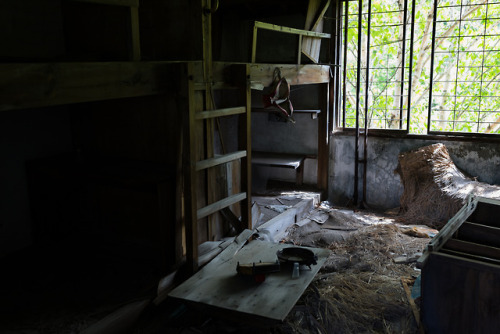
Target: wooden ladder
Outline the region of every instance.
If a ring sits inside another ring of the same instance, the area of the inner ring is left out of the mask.
[[[251,228],[251,144],[250,92],[249,64],[239,64],[231,65],[232,69],[231,73],[238,76],[237,87],[243,101],[241,106],[214,110],[205,110],[199,111],[200,106],[195,99],[194,64],[188,62],[187,69],[188,81],[189,115],[185,119],[184,132],[185,130],[184,140],[185,144],[183,162],[184,184],[184,203],[186,238],[186,257],[188,269],[194,273],[198,268],[198,221],[232,205],[241,202],[242,225]],[[211,188],[215,183],[215,174],[210,172],[210,168],[241,159],[241,192],[233,194],[221,199],[214,199],[210,194]],[[221,155],[214,156],[213,141],[213,122],[215,118],[239,114],[238,139],[238,151]],[[199,196],[197,187],[199,174],[202,170],[207,170],[207,200],[212,203],[198,209],[198,200]],[[200,150],[199,144],[200,140],[195,137],[200,134],[196,131],[198,122],[203,122],[205,126],[206,137],[211,139],[205,139],[205,160],[197,160],[197,154]],[[204,90],[206,102],[211,99],[212,87]],[[206,103],[205,107],[211,107],[213,103]]]
[[[198,270],[198,220],[208,217],[210,227],[212,215],[234,204],[241,202],[242,226],[251,227],[251,109],[250,69],[248,64],[238,64],[228,65],[227,70],[231,70],[232,85],[236,86],[241,102],[240,106],[215,110],[213,90],[220,87],[214,87],[213,72],[211,15],[218,9],[212,6],[212,0],[200,0],[203,38],[203,85],[194,85],[195,71],[193,62],[189,62],[187,66],[187,72],[188,81],[187,90],[189,113],[184,119],[184,142],[186,146],[183,150],[184,200],[186,246],[186,258],[188,269],[192,274]],[[217,156],[214,155],[214,120],[220,116],[238,115],[238,151]],[[214,190],[216,183],[216,176],[213,167],[234,161],[241,159],[240,185],[241,191],[224,198],[217,198]],[[206,170],[207,184],[207,205],[198,209],[198,187],[197,178],[202,170]],[[205,159],[198,162],[197,155],[200,150],[196,129],[199,122],[203,122],[205,127]],[[200,109],[200,102],[195,95],[195,90],[202,90],[204,94],[204,107]]]

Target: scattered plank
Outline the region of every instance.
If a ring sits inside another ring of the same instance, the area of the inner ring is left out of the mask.
[[[122,307],[81,332],[83,334],[117,334],[130,332],[144,310],[151,302],[149,299],[145,300],[137,301],[126,305]]]
[[[309,248],[318,256],[317,265],[312,266],[312,270],[301,271],[298,279],[291,279],[292,267],[282,266],[281,272],[274,274],[269,274],[264,283],[258,284],[253,281],[237,275],[236,270],[237,263],[266,262],[273,262],[277,260],[276,251],[290,246],[285,244],[273,244],[266,242],[255,240],[249,243],[235,253],[239,245],[234,243],[196,274],[170,293],[169,296],[193,303],[198,306],[207,306],[211,310],[222,312],[228,316],[240,317],[250,321],[257,319],[264,321],[275,322],[283,321],[326,260],[330,252],[326,249]]]

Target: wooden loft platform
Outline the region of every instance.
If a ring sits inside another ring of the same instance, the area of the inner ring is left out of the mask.
[[[143,61],[137,62],[71,62],[49,63],[0,63],[0,111],[36,108],[67,104],[99,101],[103,100],[164,94],[171,90],[176,90],[180,79],[186,76],[185,65],[193,62],[195,90],[202,90],[207,89],[203,79],[203,66],[201,61],[183,62],[156,61],[152,62]],[[267,86],[271,83],[274,68],[278,67],[291,85],[329,83],[329,66],[321,65],[263,64],[250,64],[250,78],[252,85],[260,85]],[[227,83],[231,81],[230,74],[227,69],[232,65],[241,63],[214,62],[213,80],[215,88],[229,87]]]

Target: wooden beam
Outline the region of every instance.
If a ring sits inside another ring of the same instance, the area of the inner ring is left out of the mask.
[[[112,99],[162,94],[178,90],[178,83],[172,81],[171,77],[180,77],[181,68],[187,62],[163,62],[96,62],[74,63],[6,63],[0,64],[0,111],[43,107],[66,104],[88,102]],[[197,66],[193,61],[193,77],[196,78],[202,74],[194,70],[201,70],[201,66]]]
[[[330,79],[330,70],[329,66],[323,65],[288,65],[280,64],[282,65],[270,64],[250,64],[250,71],[251,78],[252,82],[259,81],[266,87],[272,83],[274,70],[277,66],[281,71],[282,77],[286,77],[287,81],[291,85],[315,84],[322,83],[328,83]]]
[[[248,63],[250,70],[250,78],[252,85],[260,84],[262,87],[269,86],[273,80],[273,73],[276,66],[281,70],[282,76],[286,77],[287,81],[292,85],[314,84],[323,83],[328,83],[330,79],[330,66],[324,65],[315,65],[277,64],[252,64]],[[231,68],[248,64],[246,63],[214,62],[213,69],[213,79],[215,83],[214,89],[227,89],[236,87],[226,82],[228,77],[234,77],[236,76],[228,71]],[[203,83],[196,82],[195,88],[204,90]]]
[[[288,33],[293,34],[305,36],[323,38],[330,38],[331,36],[330,34],[324,33],[315,32],[306,30],[298,29],[287,27],[272,24],[256,21],[254,26],[260,29],[270,30],[284,33]]]
[[[443,249],[448,249],[454,251],[461,252],[474,255],[481,256],[497,260],[500,260],[500,248],[493,247],[475,243],[463,241],[455,239],[450,239],[444,244]]]
[[[461,240],[466,241],[473,242],[495,247],[500,247],[500,228],[496,227],[489,226],[468,222],[464,222],[460,227],[457,232],[457,238]]]
[[[238,114],[242,114],[246,112],[246,107],[236,107],[232,108],[226,108],[214,110],[204,111],[197,113],[196,114],[196,119],[199,120],[204,119],[208,119],[218,117],[233,115]]]
[[[198,232],[196,186],[197,188],[197,176],[194,168],[196,159],[196,153],[195,110],[196,101],[195,100],[193,76],[194,72],[194,65],[188,63],[185,77],[188,78],[187,83],[187,87],[182,87],[183,98],[187,100],[188,113],[183,118],[184,133],[183,152],[184,197],[185,215],[186,254],[187,268],[190,273],[195,273],[198,269]]]
[[[310,20],[311,16],[316,16],[317,7],[320,3],[320,0],[317,1],[310,1],[309,7],[308,9],[305,29],[310,30],[316,32],[322,32],[324,23],[324,16],[326,12],[330,5],[331,0],[328,0],[321,12],[316,19],[315,23],[311,25]],[[312,37],[307,37],[307,35],[304,39],[303,44],[301,49],[304,54],[317,64],[319,59],[321,43],[321,39]],[[311,2],[315,3],[311,6]]]
[[[198,219],[204,218],[205,217],[220,210],[243,200],[247,197],[246,193],[238,193],[213,203],[207,206],[200,209],[198,209],[197,214]]]
[[[251,198],[252,190],[252,169],[251,164],[252,156],[251,147],[252,143],[251,122],[251,106],[252,102],[251,95],[251,86],[250,88],[251,77],[250,66],[246,64],[235,69],[240,73],[238,77],[240,81],[238,86],[241,87],[240,94],[240,98],[246,102],[246,113],[239,116],[238,125],[238,146],[240,150],[246,150],[247,156],[241,159],[240,187],[242,191],[247,193],[247,197],[241,202],[241,211],[242,223],[248,228],[252,229],[252,202]]]
[[[197,162],[196,165],[196,171],[198,171],[219,165],[225,163],[236,160],[241,158],[246,157],[247,154],[246,151],[237,151],[235,152],[216,157]]]
[[[130,17],[131,51],[131,60],[136,61],[140,61],[141,57],[140,40],[139,17],[138,6],[134,7],[130,7]]]
[[[319,101],[322,112],[318,114],[318,147],[317,170],[317,187],[323,191],[322,198],[327,194],[328,184],[329,149],[328,115],[329,101],[329,84],[322,84],[317,88],[320,90],[319,95]]]
[[[125,6],[132,7],[139,7],[139,0],[69,0],[71,1],[100,4],[107,5]]]
[[[252,44],[251,63],[255,63],[256,59],[257,38],[258,36],[258,28],[255,24],[253,30]]]

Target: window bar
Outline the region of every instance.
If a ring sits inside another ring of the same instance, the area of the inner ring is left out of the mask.
[[[487,28],[488,14],[488,10],[489,6],[487,2],[486,4],[486,14],[484,22],[483,45],[482,52],[481,73],[480,87],[479,94],[479,108],[477,118],[478,116],[477,123],[477,130],[476,132],[480,133],[480,128],[481,120],[480,122],[481,110],[481,104],[482,94],[483,84],[484,66],[485,56],[486,36]]]
[[[411,104],[412,88],[412,84],[413,76],[412,78],[413,60],[413,54],[414,32],[415,10],[415,8],[416,0],[412,0],[411,26],[410,39],[410,48],[409,71],[409,81],[408,86],[407,109],[407,132],[411,131],[410,130],[410,116]]]
[[[461,0],[460,7],[460,12],[459,27],[457,41],[458,41],[457,52],[457,63],[456,68],[455,87],[453,113],[452,127],[452,131],[455,131],[457,104],[457,96],[458,76],[459,69],[460,55],[460,43],[461,37],[464,37],[461,35],[462,21],[463,8],[462,1],[464,0]]]
[[[359,147],[359,117],[360,101],[359,99],[360,95],[361,59],[361,53],[362,41],[361,37],[362,31],[362,0],[358,0],[358,63],[357,69],[356,88],[356,118],[355,153],[354,188],[353,199],[356,206],[358,203],[358,185],[359,177],[358,173]]]
[[[365,93],[365,105],[364,134],[363,157],[363,188],[362,207],[366,202],[366,193],[367,183],[366,179],[367,171],[367,145],[368,129],[368,125],[369,95],[369,87],[370,79],[369,81],[370,65],[370,49],[371,27],[371,11],[372,1],[368,0],[368,6],[367,37],[367,44],[366,67],[366,73],[365,78],[366,82]]]
[[[432,110],[432,92],[433,88],[434,66],[435,47],[436,29],[436,22],[437,12],[438,0],[434,0],[433,17],[432,41],[431,46],[431,57],[430,74],[429,93],[428,108],[428,112],[427,133],[431,132],[430,131],[430,129]]]
[[[388,91],[389,90],[385,89],[385,101],[386,101],[384,105],[384,119],[385,123],[384,128],[387,129],[388,127],[388,117],[387,112],[388,114],[387,101],[388,101],[387,97],[390,95],[388,95]],[[389,84],[389,69],[390,68],[386,67],[386,82],[385,80],[386,88]],[[389,61],[389,59],[390,57],[388,53],[387,56],[386,62],[388,65]]]
[[[340,79],[341,68],[340,67],[342,60],[342,24],[343,0],[337,0],[335,8],[335,22],[336,28],[335,41],[335,73],[334,82],[335,92],[334,99],[335,97],[334,106],[334,117],[331,121],[329,131],[332,132],[334,128],[334,124],[338,124],[341,103],[340,98],[341,98]]]
[[[347,92],[346,88],[347,74],[347,61],[348,39],[348,22],[349,4],[348,0],[345,3],[345,13],[344,36],[344,48],[343,71],[343,86],[342,109],[343,114],[342,121],[342,126],[344,130],[346,127],[346,108]]]
[[[400,112],[399,129],[401,130],[403,126],[403,117],[404,95],[404,89],[405,67],[405,63],[406,41],[406,29],[408,0],[405,0],[404,3],[403,19],[403,23],[402,28],[403,28],[402,49],[401,74],[401,83],[400,106]]]

